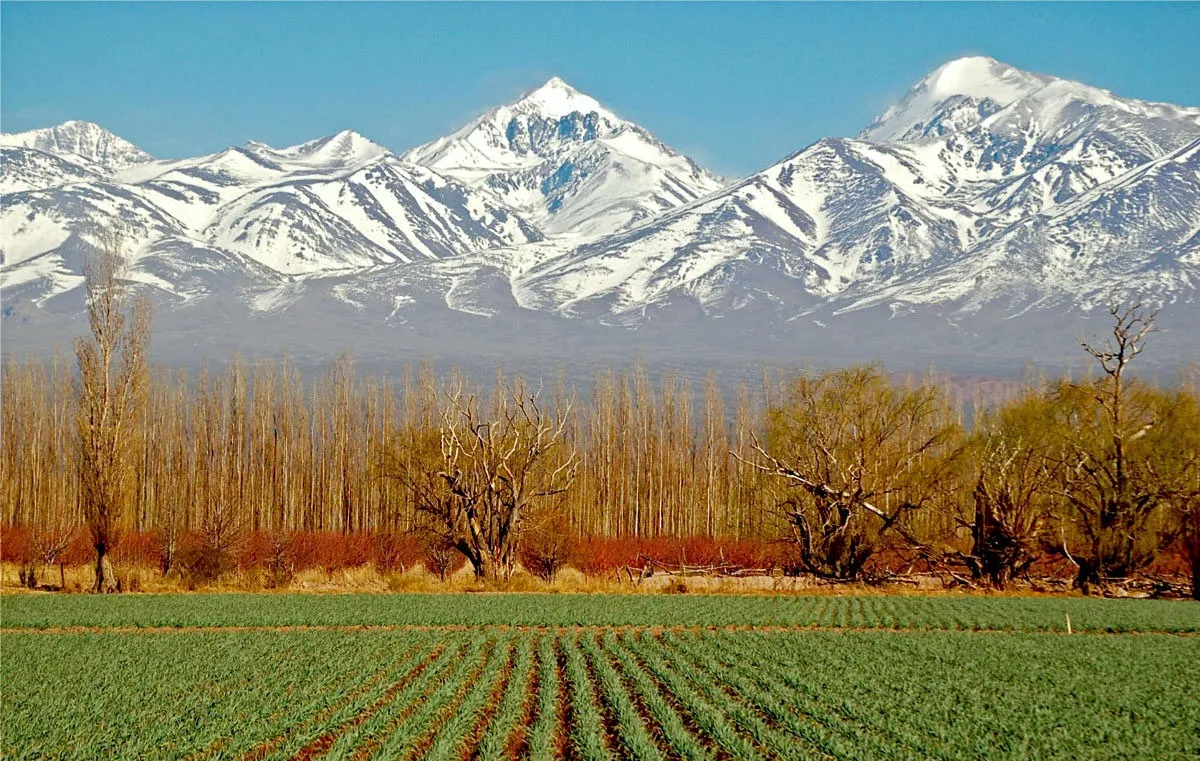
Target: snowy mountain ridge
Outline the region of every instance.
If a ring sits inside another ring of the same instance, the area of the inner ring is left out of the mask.
[[[152,160],[151,156],[127,141],[91,122],[77,121],[68,121],[55,127],[39,129],[17,134],[0,134],[0,147],[34,149],[66,158],[83,161],[109,171],[131,166]]]
[[[1054,78],[1028,73],[983,56],[973,56],[953,60],[939,67],[918,83],[898,102],[889,108],[859,135],[859,139],[879,141],[907,141],[936,138],[979,123],[997,111],[1051,83]]]
[[[177,239],[186,251],[201,246],[244,256],[283,275],[300,275],[451,256],[475,249],[540,240],[541,234],[502,204],[425,168],[405,163],[381,146],[350,130],[280,150],[258,142],[191,159],[159,161],[148,159],[116,169],[44,184],[5,195],[0,217],[5,265],[15,265],[45,256],[62,258],[62,252],[87,245],[95,229],[113,219],[119,220],[132,258]],[[20,135],[5,137],[10,143],[25,139]]]
[[[901,310],[918,303],[974,312],[990,302],[1006,303],[1017,312],[1033,304],[1093,305],[1112,296],[1144,291],[1153,298],[1194,302],[1196,231],[1200,224],[1200,195],[1195,192],[1200,163],[1188,144],[1200,136],[1200,109],[1124,100],[1096,88],[1024,72],[978,57],[951,62],[935,71],[862,134],[870,139],[826,138],[748,178],[638,228],[591,241],[518,277],[514,286],[526,305],[571,314],[607,314],[619,321],[640,320],[644,311],[685,298],[699,303],[707,314],[725,314],[764,301],[791,317],[830,307],[841,311],[886,302]],[[1146,174],[1147,167],[1168,159],[1172,170]]]
[[[398,155],[351,130],[284,148],[253,142],[192,159],[158,160],[99,127],[79,122],[0,138],[0,251],[6,339],[26,324],[31,341],[78,318],[82,259],[100,226],[121,221],[136,280],[153,290],[189,337],[220,316],[244,313],[271,336],[319,343],[310,321],[345,315],[344,342],[355,330],[377,337],[401,327],[467,345],[467,332],[502,335],[488,344],[529,340],[528,324],[570,335],[596,324],[660,331],[667,342],[724,326],[737,341],[822,341],[829,330],[856,346],[899,330],[883,347],[933,339],[945,345],[1005,330],[1035,314],[1083,315],[1114,297],[1139,296],[1200,322],[1200,109],[1121,98],[1106,91],[974,56],[949,62],[927,75],[855,138],[826,138],[729,185],[557,77],[509,104],[491,109],[448,136]]]

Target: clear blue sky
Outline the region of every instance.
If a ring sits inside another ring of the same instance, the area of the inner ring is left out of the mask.
[[[0,3],[0,128],[15,132],[74,119],[93,120],[160,157],[195,156],[254,139],[285,146],[350,127],[398,151],[444,134],[490,106],[507,101],[556,74],[718,172],[736,176],[761,168],[825,135],[853,135],[929,70],[960,54],[986,54],[1025,69],[1083,81],[1131,97],[1200,106],[1200,3],[1142,4],[509,4],[83,4]]]

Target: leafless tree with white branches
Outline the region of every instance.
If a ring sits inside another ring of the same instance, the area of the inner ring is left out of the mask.
[[[1080,541],[1072,552],[1066,531],[1062,533],[1060,552],[1078,566],[1076,584],[1085,592],[1112,579],[1128,578],[1151,563],[1162,548],[1174,539],[1176,530],[1165,514],[1173,504],[1188,500],[1195,470],[1200,464],[1194,421],[1194,398],[1182,392],[1164,393],[1127,377],[1129,364],[1143,351],[1147,337],[1155,330],[1156,312],[1136,303],[1128,306],[1113,304],[1108,310],[1113,319],[1112,338],[1103,344],[1081,341],[1086,352],[1095,359],[1103,373],[1094,383],[1061,385],[1057,396],[1064,416],[1060,492],[1065,508],[1061,517]]]
[[[515,566],[523,535],[534,507],[570,489],[578,468],[578,456],[568,445],[566,437],[572,406],[570,402],[552,411],[544,409],[537,393],[530,393],[522,382],[500,380],[487,412],[482,411],[478,395],[469,393],[461,382],[455,383],[441,395],[438,413],[437,463],[420,463],[401,475],[414,491],[417,511],[424,517],[423,527],[467,558],[479,578],[494,582],[507,581]]]

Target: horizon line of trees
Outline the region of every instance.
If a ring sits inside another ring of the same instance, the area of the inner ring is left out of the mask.
[[[1093,378],[1034,381],[1010,397],[966,399],[937,379],[896,381],[874,365],[765,377],[761,390],[742,385],[730,403],[711,374],[699,389],[668,372],[655,384],[644,369],[600,373],[586,400],[560,382],[548,389],[500,373],[487,391],[455,372],[439,377],[429,365],[404,369],[398,381],[357,375],[351,358],[339,356],[323,379],[307,384],[287,361],[249,364],[236,357],[222,373],[191,374],[149,367],[150,307],[128,289],[114,238],[88,266],[89,335],[77,341],[75,367],[65,361],[6,361],[3,372],[0,489],[4,525],[29,531],[29,566],[53,563],[83,526],[96,550],[96,590],[107,591],[115,585],[109,556],[125,531],[154,534],[165,574],[180,568],[183,537],[201,537],[199,562],[216,574],[247,533],[268,533],[283,543],[292,531],[421,535],[434,551],[463,555],[482,579],[505,581],[522,556],[553,574],[571,537],[692,537],[786,540],[794,552],[794,570],[830,579],[862,580],[881,553],[897,553],[983,585],[1005,586],[1047,555],[1070,563],[1084,592],[1142,572],[1168,547],[1179,547],[1190,564],[1194,595],[1200,593],[1200,403],[1193,375],[1166,389],[1131,377],[1128,370],[1153,330],[1154,314],[1138,305],[1112,307],[1113,333],[1104,343],[1083,343],[1099,370]]]

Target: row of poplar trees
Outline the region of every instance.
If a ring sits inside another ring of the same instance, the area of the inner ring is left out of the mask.
[[[76,362],[7,361],[3,381],[3,454],[0,459],[4,523],[29,531],[31,561],[53,563],[80,529],[88,531],[95,551],[97,591],[115,586],[109,556],[125,531],[153,534],[166,572],[172,572],[185,537],[196,538],[219,557],[248,533],[309,531],[414,534],[463,555],[482,578],[504,581],[516,566],[522,546],[549,536],[756,538],[787,541],[794,570],[838,580],[870,577],[880,554],[909,558],[975,583],[1003,586],[1049,556],[1072,565],[1078,587],[1088,590],[1144,572],[1166,548],[1180,548],[1200,586],[1200,408],[1193,383],[1160,389],[1129,375],[1153,328],[1154,314],[1137,305],[1112,308],[1113,332],[1104,343],[1084,343],[1097,371],[1086,380],[1033,383],[1016,395],[967,403],[943,383],[895,381],[874,366],[768,378],[756,394],[743,385],[729,404],[711,375],[699,389],[669,374],[655,385],[643,370],[599,375],[585,401],[560,382],[547,388],[499,375],[487,393],[458,374],[438,378],[428,365],[393,380],[357,377],[352,361],[343,356],[315,383],[306,383],[289,363],[234,360],[223,371],[195,376],[149,366],[150,308],[123,277],[119,237],[110,235],[87,266],[88,335],[76,343]]]

